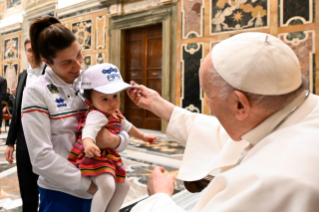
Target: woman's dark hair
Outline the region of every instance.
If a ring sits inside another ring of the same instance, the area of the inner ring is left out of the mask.
[[[56,18],[51,16],[45,16],[37,19],[31,24],[30,29],[30,37],[33,56],[35,61],[36,65],[40,66],[42,62],[41,57],[45,59],[50,63],[53,64],[53,58],[55,58],[57,52],[65,49],[71,46],[71,44],[77,39],[74,35],[69,29],[62,25],[60,21]]]
[[[87,89],[89,90],[84,90],[84,97],[91,103],[92,103],[91,92],[92,94],[92,89]]]

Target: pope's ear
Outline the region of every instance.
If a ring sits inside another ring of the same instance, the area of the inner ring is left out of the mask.
[[[237,119],[237,120],[242,121],[248,117],[251,110],[251,107],[248,98],[241,92],[236,90],[233,92],[235,100],[234,101],[235,115]]]

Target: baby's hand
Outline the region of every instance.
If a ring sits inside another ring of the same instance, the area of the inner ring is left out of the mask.
[[[99,157],[101,156],[100,153],[101,152],[99,148],[98,148],[96,144],[94,144],[93,140],[89,138],[85,138],[83,141],[84,149],[86,156],[91,158],[92,157]]]
[[[151,144],[155,143],[158,139],[156,136],[147,134],[144,134],[143,139],[143,141],[149,142]]]

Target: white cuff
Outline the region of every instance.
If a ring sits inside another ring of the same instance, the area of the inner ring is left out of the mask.
[[[122,130],[118,135],[120,138],[120,143],[116,150],[117,152],[121,152],[125,150],[127,147],[129,143],[130,138],[129,137],[128,133]]]

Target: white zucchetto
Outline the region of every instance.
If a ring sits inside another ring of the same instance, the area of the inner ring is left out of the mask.
[[[301,71],[299,61],[293,50],[281,40],[271,35],[263,33],[242,33],[227,39],[214,46],[211,56],[212,62],[218,74],[228,83],[236,89],[254,94],[265,95],[280,95],[289,93],[297,89],[302,83]]]

